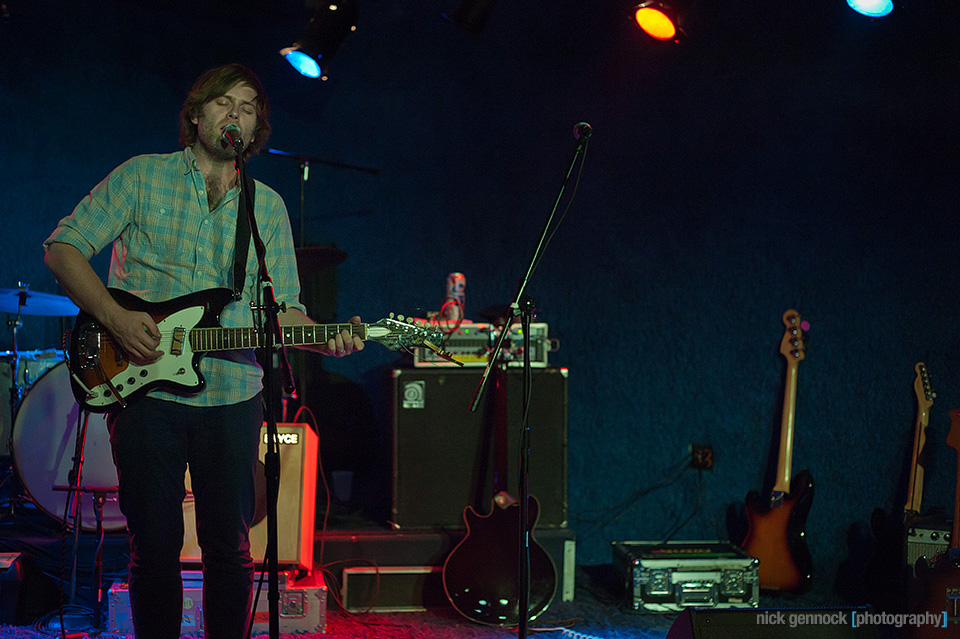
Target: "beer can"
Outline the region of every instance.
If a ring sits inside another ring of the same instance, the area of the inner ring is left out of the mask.
[[[442,309],[442,314],[444,318],[454,320],[461,320],[464,316],[465,292],[466,278],[461,272],[453,272],[448,275],[446,279],[446,299]]]

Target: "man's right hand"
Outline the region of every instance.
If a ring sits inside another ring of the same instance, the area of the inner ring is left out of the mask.
[[[103,323],[129,360],[135,364],[144,365],[156,362],[164,353],[158,350],[161,340],[160,331],[151,315],[144,312],[126,310],[118,306],[118,310],[111,314],[110,318]]]
[[[54,241],[48,247],[45,256],[45,262],[71,300],[80,308],[102,323],[132,363],[143,365],[156,361],[163,353],[157,350],[160,343],[160,332],[152,316],[144,312],[126,310],[114,300],[87,260],[77,248],[69,244]]]

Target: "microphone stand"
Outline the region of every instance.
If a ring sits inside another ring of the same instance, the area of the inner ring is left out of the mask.
[[[262,312],[260,328],[264,340],[265,360],[264,372],[265,418],[267,429],[267,449],[264,458],[267,504],[267,540],[265,561],[268,573],[269,635],[271,639],[279,639],[279,591],[277,501],[279,492],[280,462],[278,446],[277,423],[273,400],[276,377],[273,372],[273,354],[276,338],[280,337],[279,359],[285,385],[292,387],[292,372],[283,347],[278,315],[285,308],[278,305],[274,293],[272,281],[267,271],[265,260],[266,249],[258,230],[249,191],[246,187],[246,176],[241,143],[239,139],[235,145],[238,179],[241,186],[241,204],[249,221],[252,242],[256,252],[258,267],[258,304],[250,303],[257,313]]]
[[[298,161],[300,165],[300,244],[305,246],[305,187],[309,177],[309,170],[311,162],[337,168],[347,169],[362,172],[373,175],[380,175],[378,169],[328,160],[313,156],[301,154],[270,148],[265,148],[260,152],[285,157]]]
[[[518,288],[514,301],[510,306],[510,314],[496,341],[469,407],[470,412],[476,412],[479,405],[491,371],[498,359],[513,319],[519,315],[523,334],[523,365],[521,438],[520,445],[519,516],[518,629],[518,639],[526,639],[529,622],[530,566],[529,557],[531,525],[529,521],[529,459],[530,453],[529,402],[532,386],[532,370],[530,358],[530,325],[534,304],[533,300],[525,291],[536,267],[543,255],[550,237],[555,217],[568,182],[578,161],[582,164],[587,148],[591,131],[588,124],[580,123],[575,126],[574,134],[578,141],[574,154],[562,183],[556,200],[549,214],[537,245],[526,272]]]

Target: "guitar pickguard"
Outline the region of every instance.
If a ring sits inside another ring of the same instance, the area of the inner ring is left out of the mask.
[[[169,386],[188,393],[201,391],[204,381],[197,367],[198,356],[194,353],[187,338],[189,331],[200,323],[205,313],[204,306],[192,306],[174,312],[156,321],[161,335],[159,350],[165,354],[155,362],[143,366],[132,363],[112,341],[105,329],[92,322],[77,327],[76,352],[71,353],[72,383],[80,386],[85,394],[84,407],[94,412],[103,412],[119,405],[115,393],[125,400],[140,395],[157,386]]]

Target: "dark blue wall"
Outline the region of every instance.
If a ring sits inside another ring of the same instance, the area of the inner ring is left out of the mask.
[[[511,299],[576,146],[572,126],[586,120],[594,130],[576,198],[529,286],[540,313],[562,345],[551,361],[570,368],[569,454],[571,526],[579,532],[579,563],[607,563],[610,540],[659,539],[698,508],[677,538],[726,538],[728,509],[762,484],[779,423],[784,364],[778,352],[784,310],[796,307],[811,324],[807,356],[800,366],[794,468],[810,468],[818,486],[807,528],[820,591],[828,592],[848,552],[848,531],[863,526],[876,506],[896,510],[915,417],[914,364],[927,362],[938,394],[929,421],[932,450],[923,505],[951,510],[956,458],[944,445],[949,409],[960,406],[956,261],[958,189],[958,8],[948,1],[901,7],[885,20],[868,20],[849,11],[842,0],[816,3],[742,2],[727,15],[722,2],[702,0],[682,46],[664,46],[642,38],[629,21],[628,3],[500,3],[481,37],[460,33],[440,17],[456,0],[361,2],[360,28],[338,54],[328,83],[301,79],[276,52],[291,42],[310,13],[298,2],[63,2],[9,0],[12,17],[0,25],[0,207],[3,223],[0,288],[25,280],[38,292],[59,290],[42,263],[41,241],[93,184],[129,155],[177,149],[177,113],[192,80],[210,66],[236,60],[260,72],[274,105],[272,148],[379,169],[378,175],[312,164],[301,219],[298,163],[275,156],[258,156],[249,170],[285,196],[299,243],[334,242],[350,256],[337,270],[338,314],[374,320],[390,311],[414,315],[439,308],[448,271],[467,274],[467,315]],[[362,385],[376,406],[378,381],[397,355],[373,345],[361,355],[323,366]],[[670,475],[692,442],[713,444],[716,468],[702,477],[702,499],[694,472],[643,497],[624,513],[615,508]],[[29,317],[20,334],[22,348],[58,347],[61,327],[54,319]]]

